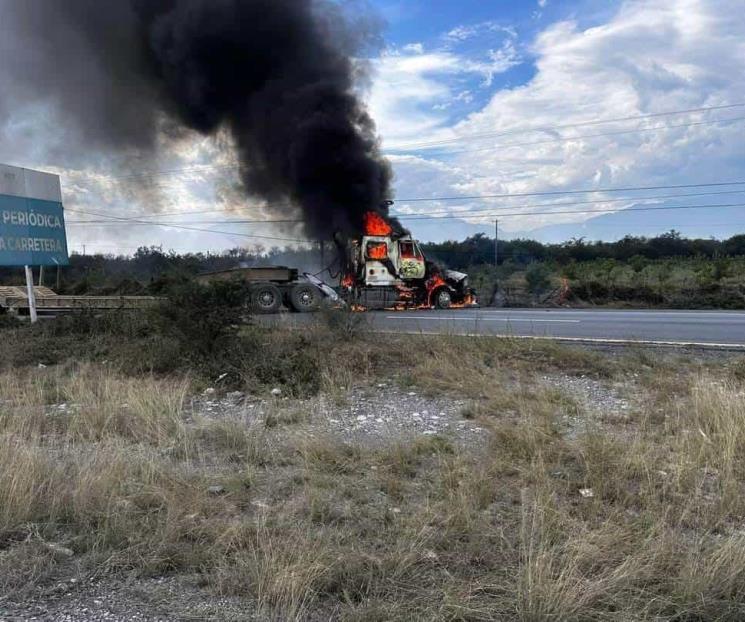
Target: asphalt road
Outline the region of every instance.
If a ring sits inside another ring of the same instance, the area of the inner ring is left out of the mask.
[[[668,343],[678,345],[715,345],[724,347],[745,348],[745,312],[707,311],[587,310],[545,309],[462,309],[447,311],[424,310],[400,312],[371,312],[364,314],[371,330],[400,333],[490,335],[525,337],[545,337],[580,341]],[[301,326],[317,320],[307,315],[286,314],[278,320]]]

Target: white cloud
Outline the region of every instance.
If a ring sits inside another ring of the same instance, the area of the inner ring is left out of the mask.
[[[424,54],[424,47],[422,43],[411,43],[404,46],[403,49],[404,52],[416,54]]]
[[[465,41],[484,34],[493,33],[500,33],[505,34],[513,38],[517,37],[516,30],[511,26],[506,26],[496,21],[490,20],[474,24],[460,25],[454,28],[444,35],[445,40],[460,42]]]
[[[482,87],[490,86],[495,76],[508,70],[520,62],[520,56],[511,34],[502,40],[500,48],[485,51],[481,58],[475,58],[446,47],[426,52],[422,43],[414,43],[403,46],[400,51],[395,49],[388,51],[372,63],[374,75],[372,88],[368,98],[368,104],[385,141],[386,147],[395,148],[397,144],[410,142],[419,138],[424,134],[441,138],[450,138],[454,136],[451,129],[447,127],[448,117],[445,113],[457,102],[472,103],[474,94],[457,83],[461,78],[481,77]]]
[[[565,125],[606,118],[615,118],[741,102],[745,91],[745,17],[740,0],[628,0],[608,23],[584,30],[569,20],[552,25],[537,36],[531,50],[536,58],[536,76],[525,85],[498,91],[483,109],[451,127],[439,127],[430,135],[418,131],[416,142],[439,140],[445,135],[466,135]],[[741,139],[744,124],[705,125],[584,139],[570,142],[544,142],[560,136],[575,136],[744,115],[741,110],[689,115],[469,141],[452,145],[452,151],[467,151],[439,159],[451,170],[450,189],[471,194],[498,194],[595,187],[674,184],[742,178],[745,159],[745,143]],[[564,220],[582,220],[588,216],[533,217],[505,221],[506,228],[516,230]],[[447,89],[441,80],[433,80],[429,90]],[[429,194],[429,185],[424,181],[418,188],[419,194]],[[407,118],[399,115],[396,127],[406,128]],[[397,179],[412,192],[416,192],[400,173]],[[422,151],[420,157],[435,158]]]

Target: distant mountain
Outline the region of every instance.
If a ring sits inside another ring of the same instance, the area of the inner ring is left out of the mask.
[[[620,239],[627,235],[652,237],[675,229],[685,237],[700,238],[712,237],[722,239],[745,232],[745,207],[730,208],[712,207],[700,209],[633,211],[633,207],[623,211],[597,216],[581,223],[549,225],[530,230],[509,231],[502,227],[499,235],[505,239],[526,238],[548,243],[559,243],[575,238],[612,241]],[[461,221],[420,220],[407,222],[413,233],[418,239],[425,241],[461,240],[468,236],[482,232],[493,238],[494,227],[474,225]],[[720,203],[738,203],[736,199],[725,200]]]

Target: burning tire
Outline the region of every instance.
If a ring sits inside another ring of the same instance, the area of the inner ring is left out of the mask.
[[[433,298],[433,302],[434,306],[438,309],[445,310],[450,308],[452,303],[452,297],[450,291],[444,287],[442,287],[434,293]]]
[[[301,313],[313,312],[317,310],[320,305],[321,294],[318,288],[310,284],[302,283],[293,287],[290,291],[288,297],[289,305],[292,310]]]
[[[282,299],[282,295],[280,289],[275,285],[270,283],[254,285],[250,290],[251,308],[254,312],[261,314],[270,314],[277,313],[281,307]]]

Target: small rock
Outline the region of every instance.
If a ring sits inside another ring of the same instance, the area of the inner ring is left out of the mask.
[[[366,421],[367,419],[367,417],[363,415],[357,416],[357,421],[362,422]]]
[[[271,391],[271,395],[274,397],[278,397],[282,395],[282,390],[279,388],[273,388]]]
[[[584,488],[579,490],[579,494],[584,498],[592,498],[594,497],[594,493],[593,489],[588,488]]]
[[[215,389],[210,387],[204,390],[202,395],[205,396],[210,396],[215,394],[216,392],[216,390]]]
[[[432,430],[427,430],[422,434],[427,435],[435,435],[436,433],[436,431]]]
[[[392,509],[391,507],[391,512],[395,514],[399,514],[401,513],[401,509],[397,507],[393,507]]]
[[[218,485],[213,485],[208,488],[208,490],[209,494],[216,495],[224,494],[226,489],[222,486]]]
[[[38,369],[45,369],[47,366],[45,364],[41,363],[38,364]]]
[[[54,543],[44,543],[47,548],[54,553],[61,556],[70,557],[74,556],[74,551],[68,548],[58,544]]]

